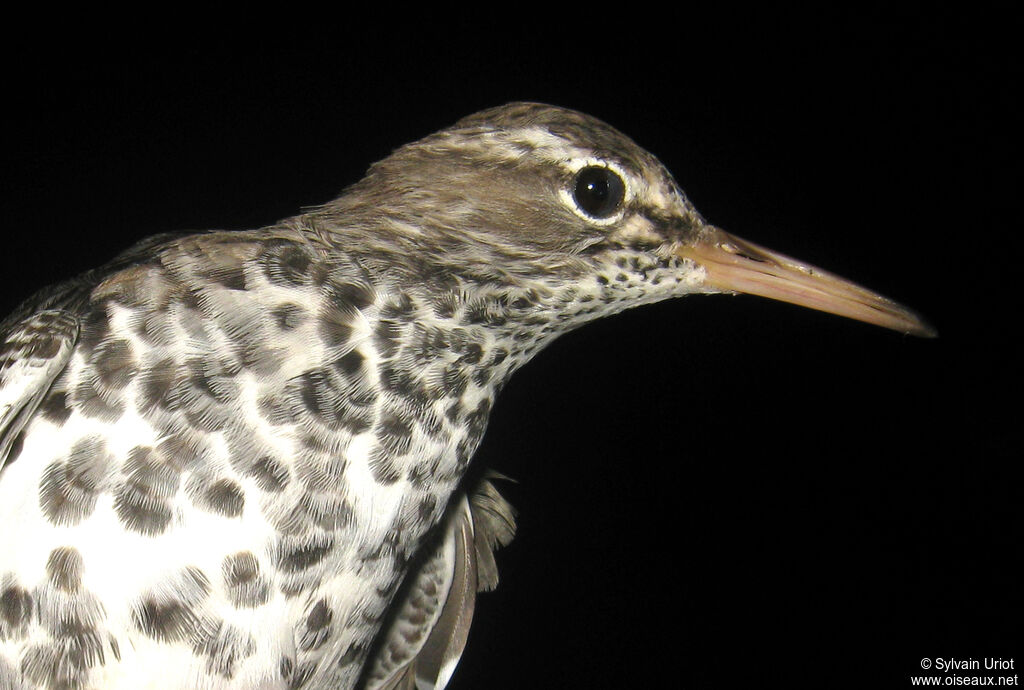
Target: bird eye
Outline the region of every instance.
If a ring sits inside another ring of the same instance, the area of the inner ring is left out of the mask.
[[[625,186],[619,175],[609,168],[596,166],[590,166],[582,169],[577,173],[573,190],[573,198],[580,209],[587,215],[597,219],[607,218],[616,212],[622,203],[625,195]]]

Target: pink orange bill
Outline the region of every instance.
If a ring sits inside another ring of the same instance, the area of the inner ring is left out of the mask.
[[[705,285],[716,290],[758,295],[862,321],[916,336],[935,337],[938,333],[914,312],[893,301],[833,274],[729,234],[717,228],[708,227],[696,243],[680,247],[677,251],[678,256],[692,260],[706,271]]]

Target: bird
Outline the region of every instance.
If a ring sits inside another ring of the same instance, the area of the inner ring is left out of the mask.
[[[516,512],[497,490],[504,476],[471,463],[497,396],[509,377],[560,335],[623,310],[690,294],[747,293],[810,307],[916,336],[933,337],[934,329],[908,308],[829,273],[726,232],[705,221],[660,161],[608,124],[574,110],[518,101],[479,112],[391,153],[333,200],[260,229],[159,235],[142,241],[105,265],[33,295],[0,324],[0,683],[3,690],[127,688],[387,690],[446,687],[467,642],[477,592],[497,585],[496,550],[515,535]]]

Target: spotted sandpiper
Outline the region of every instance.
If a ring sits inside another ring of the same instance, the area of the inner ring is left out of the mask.
[[[632,307],[693,293],[744,292],[800,304],[920,336],[934,335],[930,327],[908,309],[831,274],[735,237],[703,221],[663,165],[619,132],[592,117],[548,105],[516,103],[478,113],[391,154],[337,199],[260,230],[152,237],[102,267],[38,294],[2,323],[0,385],[0,688],[443,688],[453,673],[466,641],[476,592],[498,581],[492,550],[513,537],[514,515],[490,480],[464,481],[497,393],[509,376],[555,338],[588,322]]]

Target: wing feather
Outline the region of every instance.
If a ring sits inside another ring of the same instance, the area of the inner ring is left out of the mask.
[[[395,602],[398,612],[381,642],[364,686],[366,690],[440,690],[446,687],[463,653],[472,621],[477,591],[493,589],[498,580],[493,550],[512,541],[515,530],[514,510],[498,492],[490,479],[503,476],[492,473],[484,477],[469,493],[460,496],[445,525],[443,537],[435,550],[411,576],[402,599]]]
[[[78,338],[79,323],[77,318],[64,310],[43,310],[16,321],[6,333],[0,346],[0,471],[16,438],[34,413],[54,381],[66,367]]]

